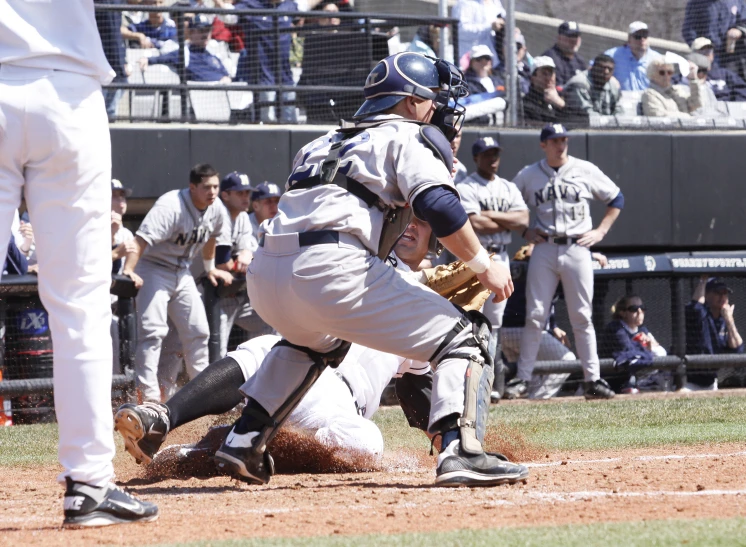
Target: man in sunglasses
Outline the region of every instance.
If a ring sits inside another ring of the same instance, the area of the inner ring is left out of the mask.
[[[623,91],[644,91],[649,85],[649,80],[647,74],[647,67],[651,60],[661,57],[661,54],[649,48],[649,32],[647,24],[641,21],[635,21],[629,25],[628,34],[628,43],[608,50],[604,53],[613,58],[615,65],[614,76],[619,82]]]
[[[605,54],[600,54],[594,60],[592,67],[588,70],[573,77],[565,87],[566,109],[569,117],[577,117],[579,121],[588,121],[588,117],[594,113],[601,115],[614,115],[621,112],[619,84],[613,78],[615,66],[614,59]]]

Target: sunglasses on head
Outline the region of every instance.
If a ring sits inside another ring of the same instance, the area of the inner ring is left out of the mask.
[[[631,305],[626,308],[626,311],[631,313],[635,313],[641,310],[642,312],[646,311],[646,307],[643,305]]]
[[[648,32],[640,32],[632,35],[633,38],[637,40],[639,40],[650,37]]]
[[[671,76],[675,73],[674,72],[673,70],[660,70],[659,73],[660,76],[668,75]]]

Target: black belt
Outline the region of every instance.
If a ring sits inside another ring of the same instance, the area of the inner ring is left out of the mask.
[[[366,407],[360,407],[357,401],[356,396],[350,383],[342,373],[335,369],[333,372],[347,387],[351,394],[354,402],[357,413],[361,416],[364,416]]]
[[[580,238],[568,237],[555,237],[547,236],[547,241],[554,243],[559,245],[574,244],[578,242]]]
[[[486,250],[491,253],[502,253],[506,251],[507,247],[506,245],[490,245],[486,247]]]
[[[299,246],[303,247],[321,244],[339,244],[339,231],[323,230],[321,231],[314,231],[299,233]],[[260,238],[258,243],[260,247],[264,247],[264,234]]]

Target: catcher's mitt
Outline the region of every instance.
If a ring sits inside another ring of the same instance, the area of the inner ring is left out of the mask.
[[[446,265],[442,265],[432,268],[426,268],[421,271],[423,283],[442,296],[465,310],[480,310],[491,294],[478,280],[475,273],[460,260]]]

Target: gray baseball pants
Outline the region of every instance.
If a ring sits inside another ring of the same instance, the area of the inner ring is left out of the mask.
[[[526,321],[520,348],[517,377],[526,381],[531,380],[543,331],[550,312],[551,303],[559,281],[562,282],[570,320],[574,334],[576,350],[583,367],[585,381],[594,381],[600,379],[600,371],[595,331],[591,318],[594,281],[590,249],[575,244],[562,245],[546,242],[535,245],[528,268],[526,291]]]
[[[138,341],[135,362],[135,368],[137,383],[144,401],[161,402],[161,396],[158,379],[158,368],[163,342],[169,331],[168,320],[170,319],[175,327],[184,350],[186,366],[189,377],[193,378],[209,364],[208,348],[209,330],[204,306],[190,271],[186,269],[172,269],[143,260],[138,263],[136,271],[142,278],[144,283],[136,298],[136,303],[139,316]]]
[[[403,277],[400,272],[370,254],[355,237],[342,233],[340,243],[300,247],[297,233],[265,237],[264,247],[257,250],[247,272],[247,287],[250,301],[262,318],[292,343],[323,353],[334,350],[342,340],[407,358],[438,363],[435,371],[430,418],[430,425],[453,413],[462,414],[464,406],[466,359],[430,359],[444,339],[463,315],[446,300],[422,285]],[[268,354],[266,364],[244,385],[243,392],[254,399],[272,415],[298,387],[313,364],[307,353],[287,347],[276,347]],[[440,353],[444,355],[472,334],[467,328]]]

